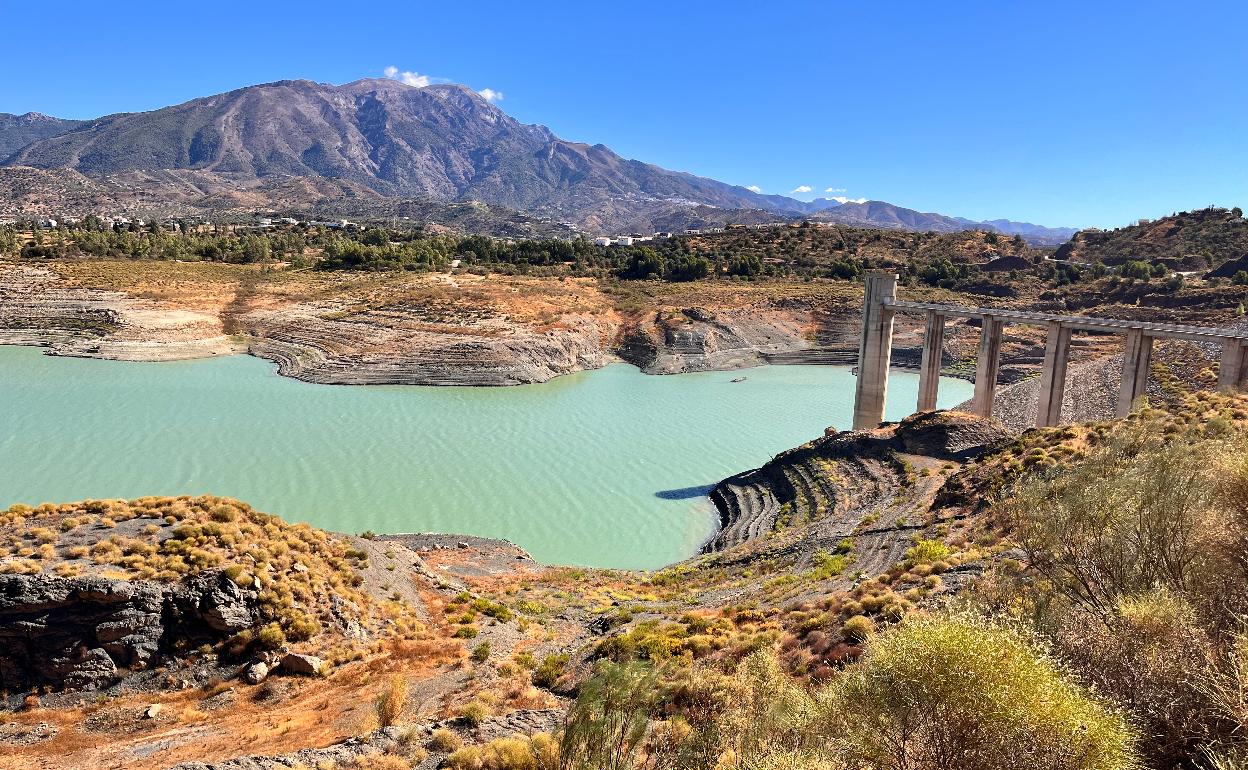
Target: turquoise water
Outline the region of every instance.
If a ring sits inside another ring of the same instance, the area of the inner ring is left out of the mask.
[[[650,376],[624,364],[562,377],[544,384],[504,388],[313,385],[277,376],[268,362],[246,356],[163,363],[136,363],[48,357],[35,348],[0,346],[0,505],[85,499],[209,493],[240,498],[269,513],[339,531],[464,533],[512,539],[542,562],[651,569],[687,557],[712,533],[716,515],[704,492],[708,486],[821,434],[826,425],[849,426],[854,378],[845,367],[775,366],[744,371]],[[918,376],[899,372],[891,378],[890,418],[898,419],[913,409]],[[942,406],[970,397],[972,386],[960,380],[942,382]]]

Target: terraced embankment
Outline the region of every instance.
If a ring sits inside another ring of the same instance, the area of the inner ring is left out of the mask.
[[[153,361],[206,357],[241,352],[244,346],[226,333],[221,319],[213,315],[189,309],[170,308],[116,291],[71,286],[45,268],[0,263],[0,344],[39,345],[58,355]]]
[[[276,362],[280,374],[307,381],[334,384],[511,385],[546,381],[559,375],[603,366],[615,359],[601,343],[608,330],[594,317],[565,318],[565,328],[543,332],[493,316],[472,321],[471,325],[430,323],[416,307],[387,307],[345,315],[323,308],[301,305],[289,308],[251,312],[243,319],[251,338],[248,353]]]
[[[704,548],[704,552],[719,552],[792,530],[797,539],[777,537],[774,546],[759,547],[811,551],[829,547],[853,533],[875,540],[868,546],[892,545],[887,554],[872,546],[858,549],[875,555],[858,565],[867,570],[895,561],[905,542],[892,531],[911,515],[923,513],[949,469],[1010,438],[1010,431],[1001,423],[958,412],[932,412],[913,416],[895,425],[871,431],[833,433],[786,452],[761,467],[721,481],[710,495],[720,512],[721,530]],[[889,520],[878,520],[885,511]]]

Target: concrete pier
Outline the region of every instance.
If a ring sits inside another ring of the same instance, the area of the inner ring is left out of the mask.
[[[936,311],[927,311],[925,333],[921,360],[917,407],[917,411],[922,412],[935,410],[937,405],[940,372],[943,358],[944,316]]]
[[[861,337],[853,423],[854,430],[874,429],[884,421],[894,322],[894,313],[890,306],[895,299],[898,276],[891,272],[873,271],[866,276],[866,292],[863,315],[863,332]]]
[[[937,405],[945,326],[948,318],[979,319],[982,325],[978,354],[972,412],[990,418],[999,374],[1003,328],[1007,323],[1047,327],[1047,338],[1041,374],[1037,426],[1060,425],[1072,333],[1078,331],[1112,332],[1123,335],[1125,341],[1122,383],[1116,410],[1119,417],[1125,417],[1146,393],[1155,339],[1178,339],[1222,345],[1218,387],[1248,389],[1248,333],[1192,326],[1079,316],[1062,316],[1035,312],[900,301],[896,299],[897,274],[876,271],[867,276],[853,426],[855,430],[876,428],[884,419],[895,313],[923,314],[925,322],[917,411],[932,411]]]
[[[1040,427],[1060,425],[1071,334],[1071,330],[1059,321],[1050,321],[1048,327],[1045,355],[1042,369],[1040,397],[1036,424]]]
[[[974,394],[972,402],[972,412],[982,417],[987,418],[992,416],[995,391],[1000,369],[1000,356],[1003,322],[992,315],[985,313],[982,317],[982,328],[977,357],[977,365]]]
[[[1248,355],[1241,340],[1228,339],[1224,340],[1220,363],[1218,385],[1219,389],[1234,388],[1242,388],[1248,385]]]
[[[1122,418],[1130,414],[1136,401],[1146,393],[1149,372],[1151,365],[1153,338],[1139,329],[1129,329],[1126,334],[1126,339],[1120,391],[1115,416]]]

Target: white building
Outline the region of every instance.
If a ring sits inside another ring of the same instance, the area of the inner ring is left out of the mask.
[[[612,244],[612,239],[605,237],[599,237],[594,240],[595,245],[600,246],[608,246]]]

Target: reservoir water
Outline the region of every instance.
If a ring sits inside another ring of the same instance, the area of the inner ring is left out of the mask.
[[[773,366],[742,371],[649,376],[624,363],[539,384],[506,388],[313,385],[277,376],[269,363],[246,355],[159,364],[48,357],[37,348],[0,346],[0,509],[16,503],[208,493],[239,498],[265,511],[337,531],[465,533],[513,540],[545,563],[652,569],[690,556],[712,532],[716,517],[705,491],[722,478],[761,465],[775,454],[821,435],[825,427],[847,428],[850,423],[854,378],[847,367]],[[918,375],[895,372],[890,381],[890,420],[913,410]],[[969,382],[942,380],[941,407],[960,403],[972,394]]]

